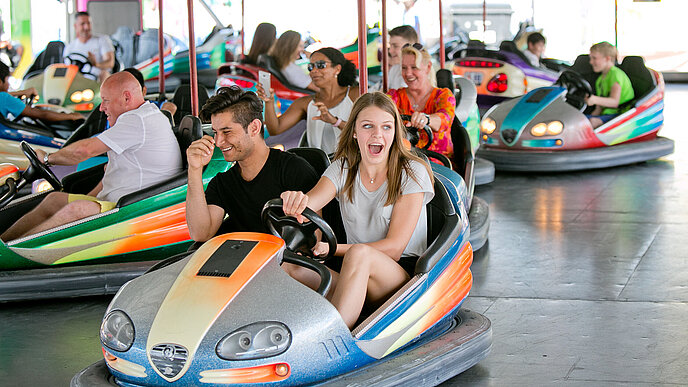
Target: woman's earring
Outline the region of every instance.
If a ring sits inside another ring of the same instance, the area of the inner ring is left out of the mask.
[[[353,135],[354,140],[355,139],[357,139],[357,137],[355,133]]]

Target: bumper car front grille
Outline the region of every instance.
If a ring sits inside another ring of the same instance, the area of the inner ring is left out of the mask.
[[[183,368],[188,358],[188,351],[184,346],[173,344],[160,344],[155,346],[151,349],[150,356],[153,364],[162,375],[169,378],[175,377]]]
[[[506,129],[501,131],[501,135],[504,141],[508,144],[512,144],[515,140],[518,133],[516,130],[512,129]]]

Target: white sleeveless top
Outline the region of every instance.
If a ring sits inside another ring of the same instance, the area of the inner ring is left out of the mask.
[[[320,148],[328,154],[334,153],[335,151],[341,130],[321,120],[313,120],[312,118],[320,115],[320,112],[311,99],[307,107],[306,133],[309,147]],[[346,96],[339,104],[329,109],[330,114],[341,119],[343,121],[348,121],[351,110],[353,106],[353,102],[349,96],[350,87],[347,87]]]

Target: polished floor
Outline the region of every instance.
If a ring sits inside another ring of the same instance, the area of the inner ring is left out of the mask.
[[[569,174],[498,174],[494,183],[477,189],[476,193],[489,202],[492,219],[489,244],[476,254],[473,265],[474,285],[465,307],[479,312],[492,319],[493,341],[492,353],[479,364],[443,384],[472,386],[607,385],[688,385],[688,187],[688,127],[684,118],[688,101],[688,84],[667,85],[664,135],[676,141],[676,154],[659,160],[625,167]],[[44,386],[67,385],[73,374],[102,357],[97,331],[109,298],[93,298],[19,304],[0,304],[0,386]]]

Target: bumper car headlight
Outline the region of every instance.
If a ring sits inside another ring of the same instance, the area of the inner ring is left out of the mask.
[[[547,134],[550,135],[556,135],[560,134],[563,130],[563,123],[559,121],[551,121],[547,126]]]
[[[547,129],[547,125],[544,123],[541,123],[537,124],[531,128],[531,134],[538,137],[542,136],[546,133]]]
[[[79,103],[83,101],[83,95],[82,91],[76,91],[72,93],[70,97],[71,102],[75,103]]]
[[[85,101],[91,101],[94,97],[94,91],[91,89],[85,89],[82,93],[82,100]]]
[[[133,323],[129,317],[123,312],[119,310],[116,310],[109,313],[103,320],[100,331],[101,342],[108,348],[121,352],[127,351],[131,346],[134,340],[135,334]]]
[[[496,123],[493,119],[489,118],[486,118],[480,123],[481,131],[487,134],[491,134],[495,131],[496,127]]]
[[[288,349],[291,343],[291,334],[286,325],[278,322],[257,322],[238,329],[224,337],[216,346],[216,352],[219,357],[226,360],[244,360],[259,359],[279,355]]]

